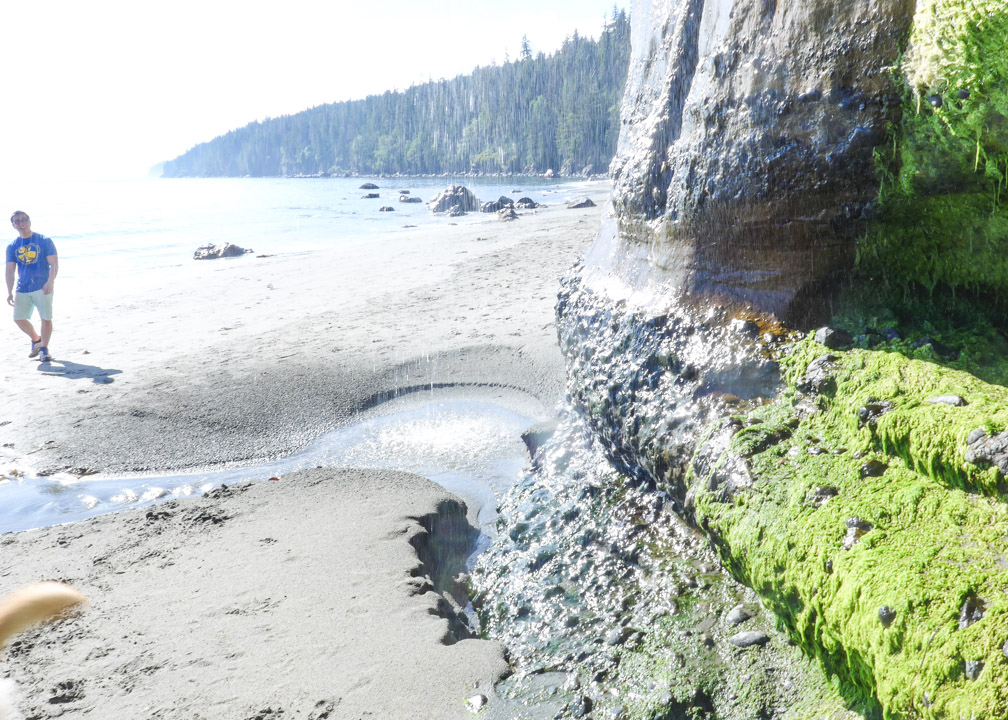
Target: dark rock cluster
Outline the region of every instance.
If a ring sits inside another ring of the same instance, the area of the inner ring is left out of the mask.
[[[210,244],[199,247],[194,254],[194,259],[198,260],[224,258],[225,257],[237,257],[254,251],[231,243],[225,243],[222,245]]]
[[[1003,476],[1008,476],[1008,429],[991,437],[984,428],[978,428],[970,433],[964,460],[970,463],[992,465],[997,467]]]
[[[506,196],[500,196],[498,200],[484,203],[480,208],[482,213],[496,213],[502,210],[509,209],[514,209],[516,203]]]

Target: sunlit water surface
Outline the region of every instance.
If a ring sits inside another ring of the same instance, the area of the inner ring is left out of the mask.
[[[193,253],[200,245],[233,243],[259,254],[286,255],[332,250],[351,251],[357,244],[373,245],[410,237],[411,230],[480,222],[487,217],[479,212],[456,218],[430,212],[426,203],[453,183],[464,184],[484,203],[505,195],[516,201],[523,195],[547,205],[562,204],[582,192],[583,183],[527,178],[206,178],[87,181],[54,178],[41,182],[0,183],[0,194],[9,205],[8,213],[19,207],[31,216],[33,230],[54,239],[60,258],[61,282],[94,282],[96,278],[113,279],[117,284],[150,272],[184,271],[193,267]],[[423,201],[418,203],[399,202],[404,192]],[[375,191],[360,187],[368,183],[380,186]]]
[[[97,475],[83,478],[65,476],[37,477],[17,474],[0,479],[0,532],[18,531],[85,519],[100,514],[149,505],[165,499],[200,495],[214,488],[243,481],[269,481],[299,470],[318,467],[382,468],[410,472],[429,478],[466,501],[471,522],[482,530],[484,544],[493,536],[496,517],[496,500],[517,480],[529,455],[520,436],[542,412],[535,401],[513,396],[469,399],[436,399],[426,395],[406,397],[383,405],[357,422],[322,436],[299,453],[260,465],[181,474],[124,476]]]

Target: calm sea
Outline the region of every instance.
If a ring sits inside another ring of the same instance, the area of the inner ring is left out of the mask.
[[[231,242],[261,254],[322,251],[364,241],[377,250],[376,241],[408,232],[408,226],[427,227],[478,221],[479,215],[456,219],[430,213],[425,203],[452,183],[464,184],[484,203],[505,195],[514,199],[525,196],[546,205],[561,203],[578,195],[579,184],[524,178],[463,179],[341,178],[284,179],[268,178],[220,179],[146,179],[121,181],[86,181],[55,180],[0,184],[0,196],[7,207],[4,218],[16,209],[24,209],[32,218],[33,229],[54,239],[62,261],[60,271],[63,281],[123,270],[135,275],[190,263],[195,249],[205,244]],[[422,199],[422,203],[400,203],[401,190]],[[360,188],[367,181],[380,187],[375,191]],[[379,199],[364,199],[366,193],[378,193]],[[394,207],[393,212],[379,212],[382,206]]]

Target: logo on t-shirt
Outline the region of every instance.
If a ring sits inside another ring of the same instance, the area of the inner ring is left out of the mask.
[[[19,261],[26,265],[31,265],[36,263],[41,255],[41,251],[38,245],[33,243],[22,246],[16,249],[16,254]]]

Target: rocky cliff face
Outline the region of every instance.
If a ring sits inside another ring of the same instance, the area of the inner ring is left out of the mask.
[[[621,243],[638,257],[646,247],[649,274],[660,273],[668,289],[686,294],[728,299],[784,319],[803,319],[820,308],[807,307],[824,287],[852,268],[856,237],[864,231],[866,212],[878,195],[873,153],[899,116],[901,99],[890,72],[908,35],[914,10],[913,0],[746,0],[688,0],[672,2],[638,2],[633,9],[633,55],[625,96],[619,148],[612,167],[614,208]]]
[[[568,361],[571,394],[611,461],[628,475],[668,494],[682,514],[706,535],[733,576],[760,594],[794,643],[836,678],[848,706],[869,717],[1008,717],[1008,579],[997,549],[1008,486],[996,462],[968,460],[968,438],[999,436],[1008,426],[1008,343],[1003,320],[978,320],[961,302],[964,289],[1002,305],[1008,297],[1008,217],[1002,195],[1008,186],[1008,7],[997,0],[641,0],[632,7],[633,49],[609,215],[595,244],[565,283],[558,305],[559,338]],[[848,327],[853,337],[803,335],[806,328],[834,317],[834,289],[846,285],[845,312],[867,324]],[[913,298],[919,304],[869,308],[868,301]],[[731,717],[730,699],[714,714]]]

